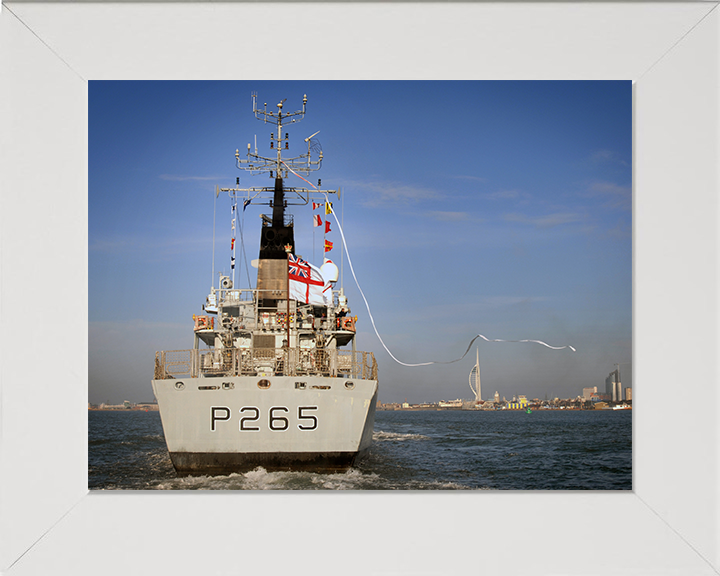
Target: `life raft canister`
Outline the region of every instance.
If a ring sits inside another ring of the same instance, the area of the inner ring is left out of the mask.
[[[355,332],[355,318],[351,317],[343,317],[339,320],[341,320],[341,329]]]
[[[193,319],[195,323],[194,330],[196,331],[201,330],[214,329],[214,318],[206,316],[199,316],[193,315]]]

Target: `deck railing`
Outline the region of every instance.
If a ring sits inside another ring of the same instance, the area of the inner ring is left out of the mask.
[[[279,348],[242,348],[240,349],[201,349],[160,351],[156,353],[154,378],[159,380],[189,377],[280,375],[295,376],[321,376],[377,380],[377,363],[372,352],[329,349]]]

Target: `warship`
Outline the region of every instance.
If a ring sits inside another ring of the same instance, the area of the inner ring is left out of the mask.
[[[233,188],[215,188],[215,200],[226,193],[231,205],[231,274],[215,276],[213,252],[213,282],[201,314],[193,315],[194,348],[156,352],[152,386],[158,405],[168,452],[178,475],[223,475],[262,467],[267,470],[306,470],[325,472],[346,470],[367,453],[371,445],[378,392],[378,369],[373,353],[356,350],[356,324],[342,286],[337,289],[338,267],[328,259],[318,268],[295,253],[294,216],[285,210],[291,205],[320,209],[325,216],[325,230],[329,230],[328,215],[335,216],[330,197],[341,192],[315,186],[301,175],[320,169],[324,155],[315,134],[304,139],[308,151],[292,158],[281,157],[289,148],[289,134],[284,129],[305,117],[307,96],[303,97],[302,109],[288,114],[283,111],[284,100],[273,110],[258,106],[256,93],[252,95],[253,113],[258,120],[272,125],[269,156],[264,156],[248,143],[245,159],[235,150],[236,167],[254,175],[267,174],[273,186],[240,188],[240,177]],[[240,211],[253,204],[269,205],[271,214],[261,214],[260,244],[255,289],[234,287],[237,224]],[[302,179],[309,187],[285,186],[290,174]],[[321,215],[312,214],[314,223],[322,222]],[[325,255],[331,244],[325,240]]]

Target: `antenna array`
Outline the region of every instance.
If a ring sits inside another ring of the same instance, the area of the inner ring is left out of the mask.
[[[277,104],[277,111],[267,111],[267,103],[264,103],[263,108],[259,108],[257,104],[257,95],[253,92],[253,112],[256,118],[266,123],[270,123],[276,125],[276,131],[271,133],[270,148],[276,150],[276,157],[266,157],[258,153],[257,143],[253,152],[250,142],[247,146],[247,159],[240,159],[239,148],[235,153],[237,168],[256,174],[269,172],[271,178],[276,177],[288,177],[288,170],[308,174],[312,171],[320,169],[323,158],[323,154],[317,143],[313,138],[317,132],[304,140],[307,145],[307,152],[296,157],[282,159],[282,150],[289,150],[289,134],[283,131],[283,123],[294,123],[302,120],[306,112],[307,96],[304,95],[302,109],[291,113],[283,113],[284,99]],[[311,158],[313,151],[319,152],[316,161]]]

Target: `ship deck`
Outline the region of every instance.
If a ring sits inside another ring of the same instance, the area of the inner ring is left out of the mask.
[[[251,376],[317,376],[377,380],[377,362],[372,352],[328,349],[277,348],[228,348],[224,349],[199,349],[160,351],[156,353],[154,379],[158,380],[188,377]]]

